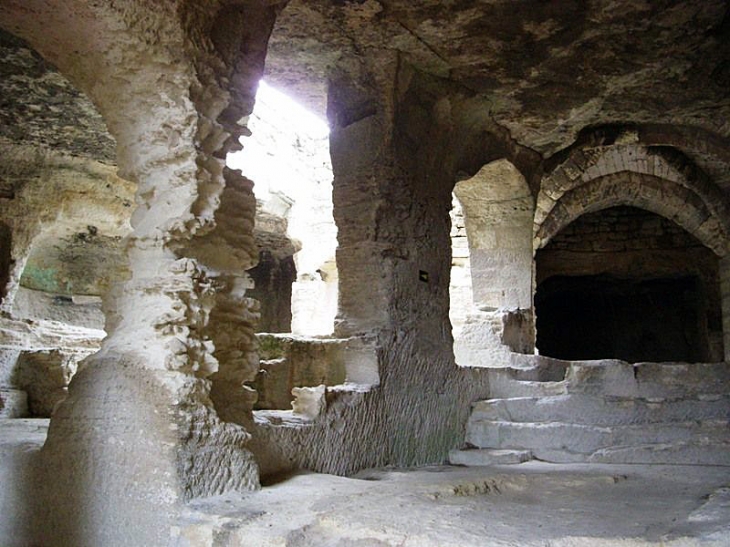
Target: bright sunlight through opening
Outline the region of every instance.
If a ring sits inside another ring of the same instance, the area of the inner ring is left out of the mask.
[[[243,175],[254,181],[254,191],[257,201],[257,231],[266,231],[267,218],[278,218],[285,221],[287,237],[300,249],[293,256],[296,267],[296,280],[292,285],[291,308],[291,332],[303,335],[328,335],[332,333],[337,309],[338,278],[335,255],[337,244],[337,230],[333,219],[332,182],[333,178],[329,152],[329,128],[325,122],[289,97],[261,81],[259,85],[254,111],[247,122],[253,136],[242,139],[244,150],[227,155],[229,168],[240,169]],[[258,251],[276,254],[277,250],[263,247]],[[264,236],[260,241],[272,241]]]

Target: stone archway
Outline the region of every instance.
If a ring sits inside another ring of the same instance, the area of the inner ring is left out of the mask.
[[[728,250],[728,238],[724,223],[720,217],[708,207],[702,198],[685,187],[653,176],[631,172],[622,172],[608,175],[590,180],[563,194],[542,220],[540,224],[535,225],[535,244],[537,249],[545,246],[551,237],[584,213],[595,211],[618,205],[631,205],[646,209],[671,219],[695,236],[720,256],[724,256]]]
[[[669,219],[695,237],[719,258],[719,277],[727,279],[730,228],[729,203],[727,197],[718,185],[724,179],[713,174],[718,183],[713,182],[699,165],[711,169],[716,168],[716,159],[726,157],[723,149],[709,133],[678,127],[674,134],[669,127],[639,127],[596,128],[581,135],[574,146],[546,160],[545,165],[550,171],[543,179],[538,195],[534,226],[534,248],[536,252],[550,244],[551,238],[584,214],[619,206],[637,207]],[[723,303],[724,346],[727,353],[730,340],[730,306]],[[730,286],[722,282],[722,295],[727,294]]]
[[[542,355],[568,360],[619,359],[631,362],[651,361],[716,362],[723,359],[722,324],[717,256],[697,239],[669,219],[634,207],[618,206],[584,214],[553,236],[550,243],[536,252],[536,285],[535,304],[538,349]]]
[[[454,341],[454,351],[457,363],[463,366],[496,366],[503,361],[507,352],[529,353],[533,351],[534,337],[531,312],[532,276],[532,243],[533,197],[524,177],[511,162],[503,159],[487,163],[471,178],[457,182],[453,193],[462,205],[469,260],[472,301],[463,327]]]

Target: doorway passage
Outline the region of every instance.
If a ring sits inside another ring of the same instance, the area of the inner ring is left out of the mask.
[[[535,307],[538,351],[543,355],[568,360],[619,359],[631,362],[710,362],[723,360],[722,327],[717,256],[699,241],[672,221],[642,209],[622,206],[585,214],[556,235],[536,256],[536,280]]]

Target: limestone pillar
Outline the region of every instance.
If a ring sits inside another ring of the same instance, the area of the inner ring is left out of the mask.
[[[12,0],[0,6],[0,24],[17,32],[95,102],[117,143],[119,175],[137,184],[133,231],[127,242],[128,278],[104,298],[107,336],[99,353],[85,360],[70,385],[68,397],[56,410],[40,460],[37,514],[45,526],[37,530],[39,545],[164,545],[174,541],[174,521],[186,499],[258,487],[258,470],[252,455],[245,447],[249,435],[240,426],[220,421],[211,400],[210,377],[217,372],[237,383],[246,377],[256,356],[251,327],[256,309],[244,297],[246,282],[236,277],[255,263],[257,252],[253,237],[254,200],[249,180],[225,169],[225,156],[242,131],[239,123],[252,109],[255,83],[262,73],[266,41],[274,19],[274,8],[261,2],[202,11],[182,0],[163,4],[139,2],[105,3]]]
[[[334,131],[331,145],[335,183],[333,192],[339,244],[336,257],[340,276],[338,317],[335,322],[335,334],[344,337],[368,333],[388,322],[387,311],[392,283],[392,272],[390,266],[392,244],[378,236],[376,224],[388,205],[380,184],[393,178],[386,160],[381,163],[383,150],[364,153],[366,158],[353,161],[352,148],[358,149],[371,146],[373,140],[383,138],[382,132],[387,130],[378,119],[368,118]]]
[[[365,95],[357,82],[336,81],[330,87],[331,152],[334,175],[334,213],[338,229],[338,267],[340,275],[340,300],[336,334],[371,336],[377,352],[380,384],[361,406],[349,411],[351,423],[343,433],[325,434],[342,454],[323,462],[324,469],[346,469],[362,462],[410,465],[439,458],[458,434],[445,426],[462,421],[462,407],[451,403],[449,386],[456,378],[448,316],[451,257],[449,212],[451,208],[453,179],[439,143],[444,128],[433,114],[439,107],[430,102],[429,87],[408,69],[397,65],[396,59],[385,56],[372,63],[382,71],[377,81],[379,94]],[[331,424],[332,431],[338,432],[337,424]]]

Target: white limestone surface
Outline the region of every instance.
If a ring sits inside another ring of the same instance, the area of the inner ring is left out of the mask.
[[[531,462],[516,465],[473,468],[434,467],[406,470],[382,469],[363,471],[353,479],[319,474],[296,474],[245,497],[226,497],[197,501],[191,505],[192,512],[178,524],[179,545],[217,545],[298,546],[457,547],[542,547],[549,546],[649,547],[727,546],[730,539],[730,509],[723,502],[729,475],[726,467],[583,465],[560,465]]]

